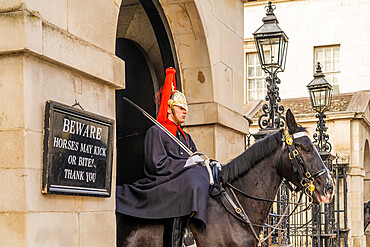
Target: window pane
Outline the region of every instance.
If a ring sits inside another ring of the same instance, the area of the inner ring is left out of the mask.
[[[319,48],[317,49],[316,50],[316,60],[322,61],[324,57],[323,51],[324,50]]]
[[[262,75],[262,69],[259,65],[257,68],[256,66],[256,75],[257,77],[261,77]]]
[[[247,54],[247,65],[248,67],[254,65],[255,61],[255,54]]]
[[[257,93],[257,99],[263,99],[264,97],[263,90],[258,90]]]
[[[331,52],[331,48],[328,48],[324,50],[325,55],[325,59],[330,59],[332,57]]]
[[[333,62],[333,71],[339,71],[339,59],[335,59]]]
[[[262,89],[263,87],[263,80],[262,79],[258,79],[256,82],[257,85],[256,86],[257,89]]]
[[[251,91],[247,92],[249,93],[249,100],[253,100],[256,99],[255,91]]]
[[[332,71],[332,64],[330,60],[325,60],[323,66],[323,70],[324,72],[328,71]]]
[[[255,72],[254,74],[255,70],[254,67],[248,67],[248,77],[255,77]]]
[[[255,89],[255,81],[256,80],[250,79],[248,81],[249,88],[248,86],[249,90],[254,89]]]
[[[247,62],[249,62],[249,65],[255,64],[256,58],[256,54],[250,54],[248,55],[250,59],[248,60],[251,60]]]
[[[340,53],[339,46],[337,46],[333,48],[333,58],[338,59],[340,58]]]

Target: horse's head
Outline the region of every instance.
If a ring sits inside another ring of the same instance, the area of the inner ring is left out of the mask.
[[[321,201],[328,204],[332,200],[334,193],[334,183],[332,178],[321,158],[317,150],[306,133],[303,127],[298,126],[290,109],[287,110],[286,118],[287,129],[284,130],[285,142],[286,142],[285,149],[281,162],[280,173],[283,177],[296,186],[304,190],[306,194],[311,190],[314,204],[319,204]]]

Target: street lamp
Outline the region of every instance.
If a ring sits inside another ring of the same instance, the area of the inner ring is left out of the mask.
[[[314,109],[317,113],[316,117],[318,118],[316,131],[320,134],[315,133],[313,136],[315,145],[317,144],[319,151],[325,151],[330,152],[332,147],[328,141],[329,139],[329,135],[325,133],[327,130],[325,118],[326,118],[325,111],[330,110],[332,95],[333,90],[331,85],[326,81],[325,76],[322,72],[322,67],[318,61],[316,68],[316,73],[314,74],[314,78],[307,86],[311,100],[313,111]]]
[[[284,111],[284,106],[278,106],[278,104],[281,100],[279,96],[279,89],[277,85],[281,82],[277,75],[278,72],[282,72],[285,68],[286,56],[288,44],[288,38],[278,25],[278,21],[273,12],[276,6],[271,4],[270,0],[265,8],[267,12],[265,17],[262,20],[264,24],[253,33],[261,67],[269,75],[266,79],[268,93],[267,91],[266,101],[269,101],[269,105],[264,104],[262,108],[264,113],[260,117],[258,122],[260,129],[276,129],[284,126],[284,122],[285,118],[282,115]]]

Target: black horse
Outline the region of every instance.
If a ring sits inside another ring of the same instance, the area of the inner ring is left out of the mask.
[[[299,187],[301,182],[291,159],[292,155],[284,141],[284,131],[280,130],[256,143],[229,163],[223,166],[221,176],[226,191],[230,193],[229,183],[248,194],[258,197],[274,200],[282,180],[284,178]],[[210,199],[208,201],[208,211],[207,228],[195,220],[189,222],[198,247],[219,246],[229,247],[234,246],[257,246],[258,241],[250,226],[236,219],[224,209],[219,199]],[[315,187],[312,197],[315,204],[322,202],[329,203],[332,199],[334,192],[334,183],[319,154],[302,127],[298,126],[292,113],[289,109],[286,114],[286,124],[294,140],[293,146],[296,150],[297,158],[301,157],[301,162],[297,162],[300,174],[309,172],[315,179],[310,178]],[[118,246],[162,246],[163,226],[163,220],[150,220],[140,219],[123,215],[117,215],[117,236]],[[265,223],[272,206],[272,202],[254,200],[243,196],[239,196],[239,201],[252,223],[260,226]],[[261,227],[256,226],[255,231],[260,231]]]

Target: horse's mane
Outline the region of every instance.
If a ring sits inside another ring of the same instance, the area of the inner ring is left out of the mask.
[[[256,164],[276,151],[282,144],[281,137],[282,139],[282,128],[281,130],[276,132],[277,133],[272,134],[257,142],[245,151],[240,155],[232,160],[227,164],[223,166],[222,173],[222,179],[224,183],[231,181],[248,172],[250,168],[254,167]],[[299,126],[299,131],[304,131],[307,130],[303,127]]]

